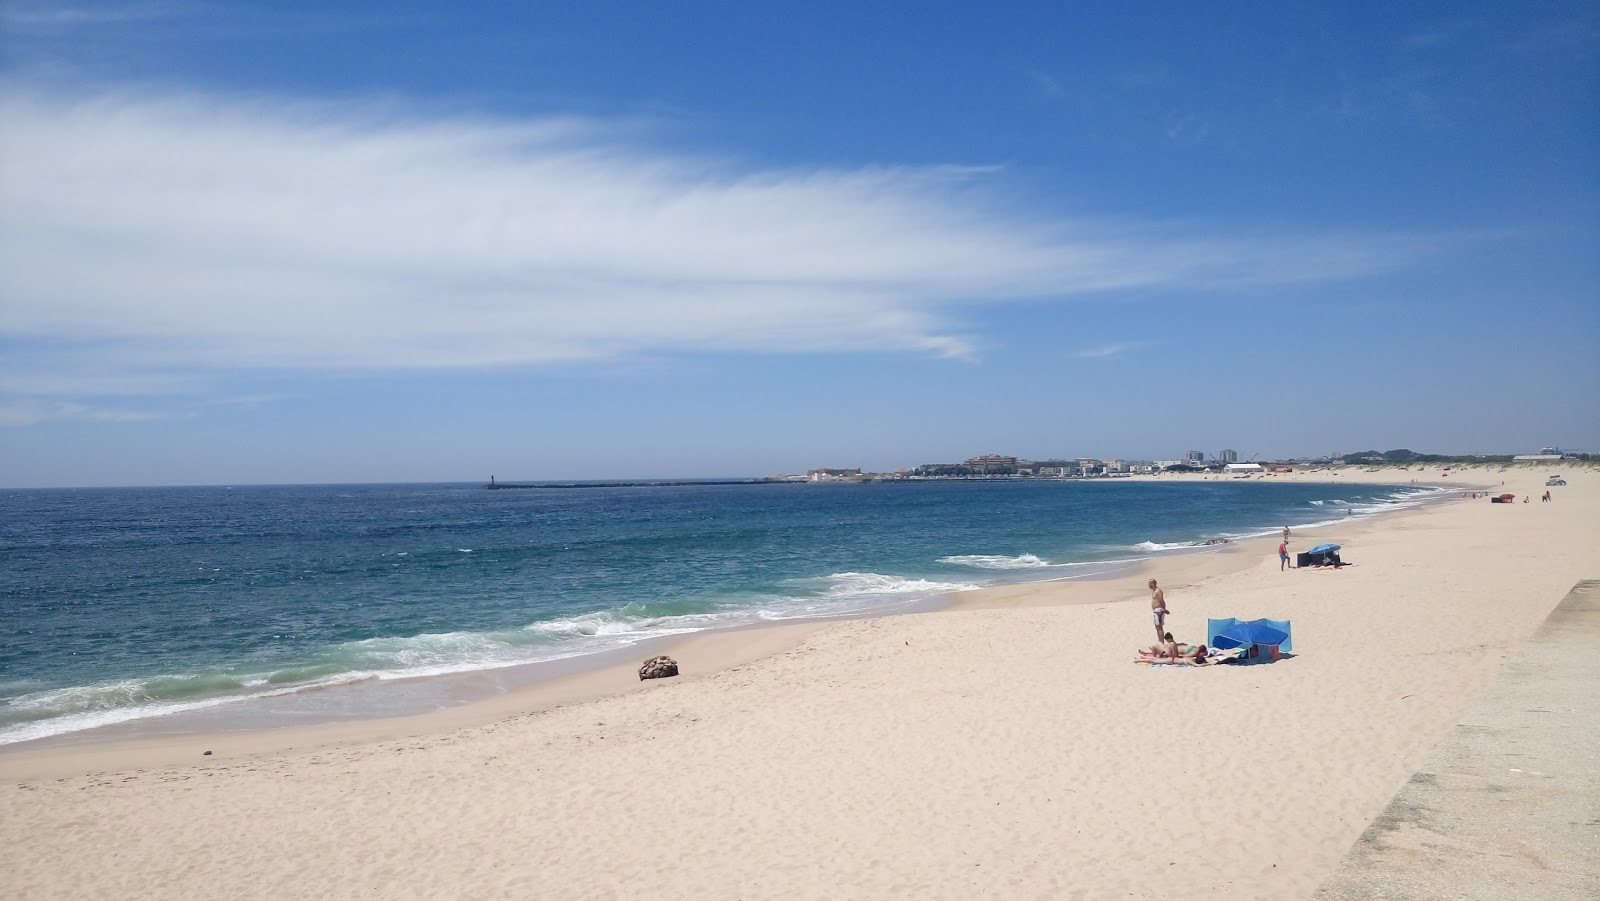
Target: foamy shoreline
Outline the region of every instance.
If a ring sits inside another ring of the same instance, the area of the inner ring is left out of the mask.
[[[24,751],[194,735],[203,738],[213,733],[266,732],[286,727],[408,717],[479,702],[513,691],[524,691],[549,680],[627,664],[632,659],[656,653],[671,653],[691,636],[930,611],[951,605],[968,606],[955,591],[939,595],[913,592],[851,611],[681,628],[666,625],[619,647],[574,651],[550,658],[444,667],[435,672],[349,672],[305,684],[269,685],[257,692],[100,711],[40,722],[31,728],[44,734],[22,739],[8,733],[0,738],[0,755]],[[1029,555],[1017,558],[974,555],[940,558],[939,562],[970,566],[974,574],[967,590],[1009,591],[1020,583],[1118,579],[1151,567],[1189,569],[1169,559],[1183,554],[1211,554],[1226,549],[1195,540],[1156,545],[1148,542],[1131,548],[1129,558],[1071,563],[1051,563]],[[1328,507],[1348,514],[1322,522],[1293,522],[1300,529],[1349,524],[1351,511],[1361,519],[1436,500],[1425,496],[1393,505]],[[1275,528],[1253,532],[1221,532],[1207,536],[1211,541],[1234,542],[1277,533]],[[1175,474],[1158,479],[1177,482],[1231,478],[1207,474]],[[1399,484],[1397,479],[1371,478],[1364,481],[1420,490],[1444,486]],[[1113,492],[1115,485],[1158,480],[1156,478],[1104,480],[1100,485]],[[923,580],[866,574],[880,580],[923,584]],[[830,576],[867,577],[853,572]]]
[[[1570,485],[1541,505],[1543,469],[1505,473],[1515,505],[1468,502],[1425,507],[1313,533],[1346,546],[1345,570],[1279,573],[1272,538],[1237,542],[1219,553],[1159,558],[1148,571],[1110,581],[1028,583],[963,593],[954,607],[934,613],[692,636],[672,647],[691,675],[641,686],[627,664],[559,679],[477,705],[422,717],[318,727],[0,755],[0,840],[8,850],[7,898],[58,895],[114,897],[452,896],[633,897],[649,892],[708,898],[876,897],[903,893],[931,897],[1307,897],[1498,668],[1578,578],[1600,575],[1600,474],[1565,466]],[[1292,618],[1297,657],[1267,667],[1158,670],[1130,663],[1133,648],[1148,641],[1147,572],[1163,581],[1178,637],[1193,637],[1209,615]]]

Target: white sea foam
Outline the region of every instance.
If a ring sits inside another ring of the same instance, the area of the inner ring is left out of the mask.
[[[674,616],[635,622],[622,620],[592,629],[567,621],[531,624],[525,632],[545,634],[524,644],[503,640],[506,633],[441,633],[350,642],[332,649],[330,656],[356,668],[277,685],[274,677],[317,668],[310,666],[240,676],[182,675],[125,680],[37,692],[10,699],[4,712],[41,717],[0,729],[0,746],[145,719],[198,711],[226,704],[277,697],[371,680],[389,681],[495,669],[568,658],[630,646],[647,639],[696,631],[728,622],[668,623]],[[207,679],[216,683],[214,696],[174,700],[155,697],[157,687]],[[580,642],[551,641],[562,633],[585,638]]]
[[[167,716],[250,700],[283,696],[315,688],[325,688],[374,678],[374,673],[348,672],[309,682],[272,690],[183,701],[167,701],[106,708],[91,708],[23,723],[0,730],[0,746],[123,723],[141,719]],[[63,689],[39,694],[52,695],[55,702],[70,705],[98,693],[128,690],[140,680],[123,680],[123,682]],[[12,708],[49,710],[49,698],[39,697],[14,698],[7,706]]]
[[[1350,522],[1354,515],[1335,519],[1329,519],[1296,524],[1294,526],[1294,530],[1307,530],[1343,524]],[[1278,534],[1276,531],[1262,534]]]
[[[970,590],[978,588],[977,584],[945,582],[872,573],[843,572],[829,575],[823,580],[827,585],[827,594],[834,597],[843,596],[912,594],[926,594]]]
[[[1030,552],[1016,556],[990,555],[955,555],[938,558],[938,562],[988,569],[1008,570],[1047,567],[1053,565]]]
[[[874,573],[842,572],[824,577],[792,580],[791,584],[802,592],[798,594],[769,595],[752,601],[758,619],[768,621],[847,616],[866,614],[886,614],[913,608],[927,599],[946,593],[976,589],[979,584],[912,578]]]
[[[1191,548],[1197,545],[1193,542],[1179,542],[1159,543],[1147,540],[1134,545],[1135,548],[1147,551],[1161,551]]]
[[[771,596],[768,603],[694,613],[653,616],[634,606],[533,623],[511,631],[434,633],[353,641],[327,649],[319,660],[264,673],[179,674],[38,691],[10,699],[2,711],[27,719],[0,730],[0,746],[150,718],[203,710],[220,705],[276,697],[369,680],[388,681],[495,669],[570,658],[632,646],[645,640],[761,621],[836,615],[889,608],[904,599],[977,586],[863,573],[839,573],[818,581],[827,587],[821,597]],[[879,598],[878,602],[863,605],[862,598]],[[173,698],[172,693],[199,695]]]
[[[619,615],[610,611],[602,611],[571,617],[533,623],[523,627],[523,632],[536,633],[556,639],[576,639],[618,636],[649,637],[695,631],[724,623],[735,617],[725,614],[720,616],[714,613],[661,616],[627,616],[624,609],[624,615]]]
[[[1053,567],[1062,568],[1093,567],[1098,568],[1129,564],[1141,563],[1148,559],[1142,556],[1069,563],[1052,564]]]

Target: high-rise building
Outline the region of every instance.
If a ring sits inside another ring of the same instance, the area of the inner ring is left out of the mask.
[[[1221,463],[1228,464],[1232,464],[1238,462],[1238,456],[1236,451],[1232,449],[1223,449],[1218,453],[1217,458]]]
[[[1185,453],[1185,462],[1190,463],[1200,463],[1204,462],[1205,456],[1204,452],[1191,450]]]

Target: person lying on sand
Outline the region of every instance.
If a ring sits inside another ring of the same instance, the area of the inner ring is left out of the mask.
[[[1146,649],[1140,649],[1140,655],[1163,657],[1180,655],[1188,650],[1188,645],[1174,640],[1172,633],[1168,632],[1161,635],[1160,643],[1151,645]]]
[[[1139,651],[1141,662],[1166,661],[1174,660],[1194,662],[1196,659],[1204,661],[1209,651],[1205,644],[1194,646],[1175,641],[1169,631],[1163,635],[1164,642]]]
[[[1191,648],[1186,645],[1176,645],[1181,649],[1175,656],[1167,653],[1138,656],[1135,662],[1150,664],[1187,664],[1197,666],[1212,665],[1213,661],[1209,660],[1207,646],[1203,644]]]

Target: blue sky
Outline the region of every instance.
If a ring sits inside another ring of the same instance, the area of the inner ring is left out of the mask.
[[[1229,447],[1263,458],[1401,446],[1436,452],[1521,452],[1549,444],[1600,451],[1600,22],[1590,3],[1308,4],[419,4],[5,3],[0,22],[0,484],[16,486],[724,476],[848,466],[883,469],[978,455],[1168,457]]]

